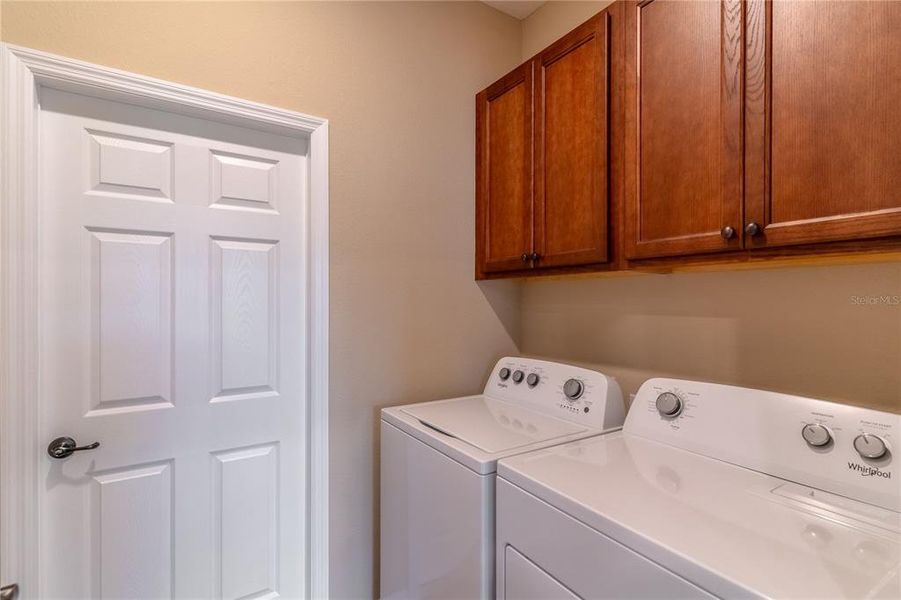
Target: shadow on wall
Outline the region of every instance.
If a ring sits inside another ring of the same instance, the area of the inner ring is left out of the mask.
[[[524,354],[573,362],[599,369],[617,377],[626,393],[634,393],[644,380],[653,376],[672,376],[769,389],[901,413],[901,263],[893,263],[726,272],[641,275],[626,278],[525,283],[522,296],[522,350]]]
[[[477,284],[488,303],[512,341],[518,348],[522,348],[522,328],[521,324],[522,310],[522,294],[523,282],[508,280],[489,280],[487,281],[478,281]],[[485,365],[484,380],[489,376],[494,365]]]

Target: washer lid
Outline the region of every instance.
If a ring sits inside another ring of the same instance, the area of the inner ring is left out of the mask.
[[[470,397],[403,407],[402,412],[419,421],[426,426],[467,443],[487,453],[494,454],[537,443],[587,432],[585,427],[519,407],[510,403],[483,396]]]

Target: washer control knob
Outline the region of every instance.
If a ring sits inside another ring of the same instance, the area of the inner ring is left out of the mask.
[[[864,433],[856,437],[853,443],[855,450],[859,453],[862,458],[869,459],[879,459],[884,457],[889,451],[889,447],[886,441],[878,435],[868,434]]]
[[[510,377],[511,373],[510,369],[505,367],[501,369],[500,369],[498,373],[499,378],[503,381],[505,381]]]
[[[529,387],[533,388],[538,385],[540,380],[540,376],[536,373],[532,373],[528,375],[526,380]]]
[[[679,396],[672,392],[664,392],[659,395],[656,400],[656,408],[661,415],[668,418],[673,418],[679,415],[683,409],[683,402]]]
[[[807,423],[802,429],[802,437],[811,447],[823,447],[829,445],[832,441],[832,435],[828,428],[820,424],[814,423]]]
[[[568,401],[574,401],[580,398],[584,392],[584,385],[579,379],[570,378],[565,383],[563,388],[564,394]]]
[[[518,384],[522,382],[524,378],[524,374],[523,371],[517,369],[513,372],[512,377],[514,383]]]

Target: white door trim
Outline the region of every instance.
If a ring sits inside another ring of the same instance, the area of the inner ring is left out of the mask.
[[[39,87],[55,88],[129,103],[310,140],[309,204],[304,208],[309,229],[308,234],[309,367],[308,412],[309,460],[307,477],[309,510],[306,530],[308,537],[307,569],[310,598],[328,598],[328,120],[15,46],[0,43],[0,227],[0,491],[0,585],[18,582],[26,598],[38,596],[38,473],[45,440],[38,439],[38,333],[40,325],[37,266],[38,218],[38,137]]]

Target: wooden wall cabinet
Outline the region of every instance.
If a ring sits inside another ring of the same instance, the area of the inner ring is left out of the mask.
[[[477,193],[477,275],[520,270],[531,265],[529,256],[533,250],[534,211],[532,174],[533,168],[533,65],[527,62],[476,96],[477,144],[476,155]]]
[[[767,2],[763,0],[708,0],[693,2],[629,1],[626,11],[626,144],[625,255],[630,260],[733,252],[726,260],[740,260],[750,252],[803,245],[792,252],[797,255],[831,250],[831,243],[901,235],[901,76],[901,2]]]
[[[622,53],[614,53],[613,27],[619,27],[622,7],[616,4],[612,10],[606,9],[547,48],[538,55],[476,96],[477,146],[476,158],[477,194],[476,271],[479,278],[501,273],[526,274],[569,267],[609,268],[612,259],[610,226],[612,195],[621,191],[615,165],[610,159],[614,122],[613,112],[621,108],[621,99],[614,99],[612,72],[622,68]]]
[[[826,255],[901,251],[901,2],[770,2],[766,0],[619,0],[477,96],[477,278],[623,269],[669,269],[711,263],[724,264]]]
[[[746,78],[746,126],[745,221],[760,224],[759,234],[745,238],[752,249],[901,235],[901,2],[769,2],[747,0]]]
[[[536,267],[542,268],[583,265],[608,262],[608,236],[610,180],[608,157],[610,133],[611,14],[606,11],[571,32],[542,52],[533,60],[536,76],[535,133],[535,166],[534,173],[536,220],[535,235]]]
[[[741,186],[742,0],[679,2],[653,0],[649,2],[628,2],[626,14],[626,173],[625,252],[628,259],[720,252],[740,248],[742,209]]]

